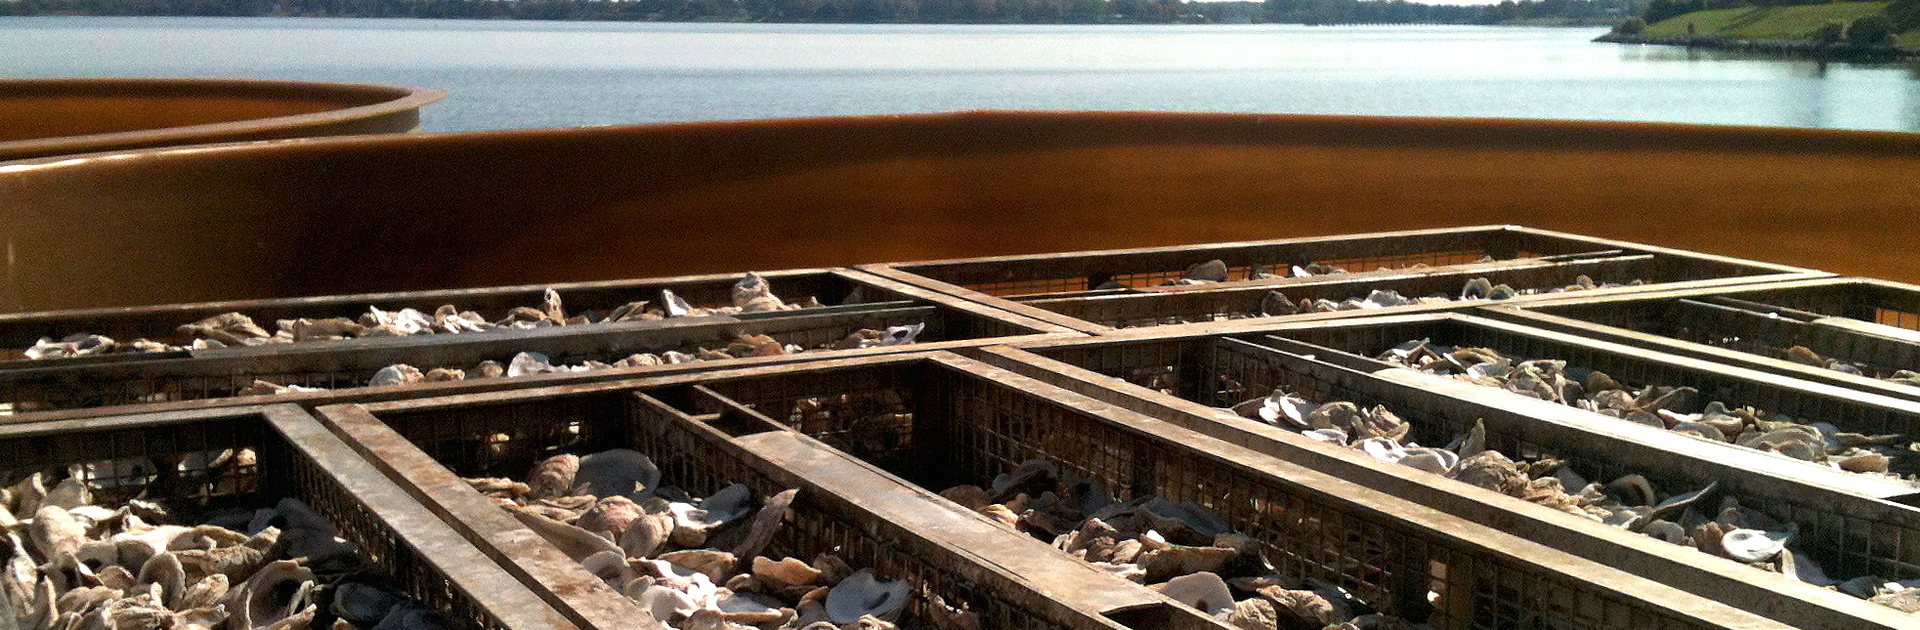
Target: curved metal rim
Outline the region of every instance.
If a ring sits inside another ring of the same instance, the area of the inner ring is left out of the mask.
[[[376,118],[419,109],[445,98],[446,92],[433,89],[359,84],[223,79],[30,79],[22,80],[0,80],[0,92],[15,90],[131,96],[150,94],[202,95],[216,100],[224,96],[244,94],[271,95],[293,93],[323,97],[351,95],[386,96],[374,103],[300,114],[128,131],[0,142],[0,155],[17,154],[49,157],[123,149],[227,142],[278,137],[300,137],[298,130]]]

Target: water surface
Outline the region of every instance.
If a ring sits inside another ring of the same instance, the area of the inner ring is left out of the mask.
[[[442,130],[727,118],[976,109],[1121,109],[1501,116],[1643,120],[1920,130],[1920,72],[1914,64],[1856,65],[1752,57],[1672,48],[1589,43],[1601,29],[1450,26],[991,26],[685,24],[261,18],[48,18],[0,18],[0,75],[11,77],[231,77],[392,84],[446,89],[450,98],[425,110],[424,127]]]

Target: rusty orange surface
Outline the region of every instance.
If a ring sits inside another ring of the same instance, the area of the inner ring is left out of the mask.
[[[2,309],[27,310],[655,276],[1509,223],[1891,279],[1920,282],[1912,244],[1920,219],[1920,133],[1639,123],[1295,115],[1043,112],[966,113],[738,121],[366,137],[139,152],[0,165],[0,226],[9,250]]]

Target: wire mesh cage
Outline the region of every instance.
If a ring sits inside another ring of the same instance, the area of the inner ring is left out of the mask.
[[[0,481],[11,485],[35,474],[76,481],[88,488],[92,504],[112,511],[136,499],[155,505],[178,524],[190,525],[235,512],[275,507],[283,498],[300,501],[331,524],[366,564],[359,574],[376,576],[443,614],[455,627],[482,630],[572,630],[578,626],[547,606],[444,524],[425,506],[409,498],[303,411],[290,404],[192,413],[136,415],[89,421],[24,424],[0,427],[0,447],[8,456],[0,465]]]
[[[1655,487],[1676,495],[1712,486],[1703,498],[1721,504],[1730,500],[1794,527],[1803,553],[1834,576],[1912,576],[1920,556],[1904,542],[1920,536],[1920,511],[1899,502],[1911,499],[1915,487],[1893,479],[1860,479],[1842,471],[1796,466],[1775,457],[1641,427],[1616,426],[1619,421],[1544,401],[1504,401],[1500,392],[1477,392],[1475,386],[1396,377],[1380,363],[1325,347],[1290,341],[1292,332],[1283,328],[1270,333],[1168,334],[1132,339],[1043,342],[1018,349],[987,348],[982,355],[994,363],[1127,408],[1322,469],[1342,471],[1342,477],[1479,522],[1531,522],[1515,529],[1531,539],[1589,557],[1606,558],[1608,564],[1797,625],[1899,626],[1898,616],[1890,609],[1692,550],[1498,492],[1485,490],[1412,468],[1379,462],[1361,452],[1319,443],[1281,428],[1240,417],[1225,409],[1281,390],[1313,404],[1347,401],[1363,409],[1381,406],[1409,422],[1409,444],[1453,444],[1479,424],[1487,447],[1522,463],[1555,462],[1596,483],[1639,474]]]
[[[1865,279],[1829,279],[1756,287],[1654,293],[1638,299],[1611,298],[1582,301],[1550,301],[1520,311],[1488,311],[1494,316],[1625,343],[1654,344],[1664,351],[1736,364],[1906,398],[1920,398],[1920,287]]]
[[[411,308],[430,318],[441,306],[452,306],[452,313],[478,314],[477,323],[520,321],[514,309],[535,309],[546,315],[549,289],[558,300],[558,324],[578,316],[575,326],[626,316],[620,308],[640,301],[647,304],[628,318],[637,319],[650,309],[668,316],[665,291],[685,301],[688,307],[712,310],[736,306],[732,288],[746,277],[742,273],[596,282],[367,294],[358,294],[33,313],[0,313],[0,369],[28,359],[25,351],[40,339],[59,340],[76,335],[97,334],[127,345],[139,338],[176,348],[170,352],[94,351],[80,357],[59,356],[61,360],[130,360],[180,355],[197,339],[224,339],[181,327],[218,315],[238,312],[266,333],[282,328],[293,334],[297,329],[280,321],[343,319],[356,324],[376,310],[393,314]],[[905,299],[900,293],[854,279],[849,273],[831,270],[793,270],[755,274],[764,280],[768,291],[795,310],[758,310],[756,317],[792,313],[809,308],[840,308]],[[324,344],[346,339],[394,333],[343,326],[323,330],[300,328],[298,338],[275,339],[274,346]],[[406,331],[413,334],[477,334],[470,326]]]
[[[748,313],[469,333],[350,339],[308,344],[274,344],[128,356],[129,360],[76,360],[18,361],[0,372],[0,415],[31,414],[86,409],[65,416],[116,413],[109,407],[200,401],[200,405],[261,401],[271,395],[307,403],[409,395],[405,386],[442,385],[467,389],[509,385],[499,377],[614,378],[638,372],[701,369],[730,362],[767,363],[820,355],[891,352],[919,345],[963,344],[1055,330],[1046,324],[907,287],[892,292],[884,280],[860,285],[838,274],[801,277],[835,281],[839,288],[866,295],[856,304],[778,312],[764,317]]]

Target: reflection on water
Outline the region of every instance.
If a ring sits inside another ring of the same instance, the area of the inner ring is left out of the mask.
[[[1920,65],[1827,63],[1714,50],[1590,43],[1602,29],[1423,26],[1309,27],[1281,25],[1199,26],[986,26],[677,24],[236,18],[0,18],[0,76],[242,77],[397,84],[447,89],[452,96],[425,111],[426,129],[457,129],[719,118],[1000,108],[1121,109],[1550,117],[1904,129],[1920,129]]]

